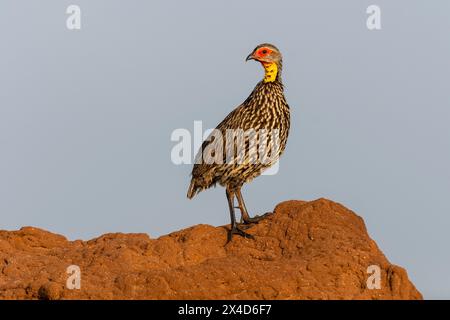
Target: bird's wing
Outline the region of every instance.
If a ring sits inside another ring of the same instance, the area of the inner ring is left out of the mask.
[[[216,138],[219,131],[225,138],[226,129],[233,129],[235,125],[234,120],[235,116],[239,111],[238,110],[244,106],[240,105],[229,113],[216,127],[203,142],[195,157],[195,164],[204,162],[198,160],[202,160],[202,156],[206,148],[212,149],[213,148],[219,148],[220,146],[219,144],[224,142]]]

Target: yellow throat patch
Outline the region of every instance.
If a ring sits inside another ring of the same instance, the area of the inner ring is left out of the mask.
[[[276,63],[262,63],[263,66],[265,70],[264,82],[266,83],[269,82],[273,82],[276,80],[278,71],[278,68]]]

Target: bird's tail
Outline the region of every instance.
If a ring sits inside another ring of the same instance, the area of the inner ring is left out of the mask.
[[[195,183],[194,179],[193,178],[188,189],[187,196],[190,199],[192,199],[198,191],[198,188]]]

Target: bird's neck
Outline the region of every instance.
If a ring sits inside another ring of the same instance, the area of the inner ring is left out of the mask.
[[[273,62],[262,62],[262,64],[265,70],[265,74],[264,79],[263,78],[264,83],[273,82],[277,80],[279,80],[279,74],[281,70],[279,70],[279,68],[277,64]]]

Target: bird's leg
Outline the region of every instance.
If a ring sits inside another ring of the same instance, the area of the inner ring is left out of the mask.
[[[241,193],[241,189],[240,187],[236,189],[236,195],[241,213],[241,218],[244,222],[244,224],[248,224],[257,223],[272,213],[267,213],[261,216],[257,215],[254,217],[250,217],[247,210],[244,200]]]
[[[236,195],[238,202],[239,207],[241,214],[241,224],[244,223],[248,223],[251,219],[249,215],[244,201],[242,196],[240,188],[237,188],[236,191]]]
[[[234,200],[234,195],[235,197],[234,191],[227,188],[226,191],[230,213],[231,223],[231,229],[228,235],[228,238],[227,243],[231,241],[232,240],[232,236],[233,234],[237,234],[246,238],[254,239],[255,238],[251,235],[238,228],[236,221],[235,215]]]

